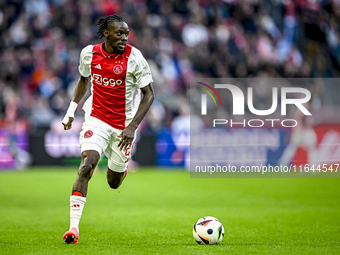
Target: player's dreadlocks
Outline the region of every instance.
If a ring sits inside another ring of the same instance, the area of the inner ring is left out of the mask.
[[[117,15],[111,15],[104,18],[100,18],[97,23],[98,27],[97,35],[101,38],[105,37],[104,36],[104,31],[107,30],[107,27],[109,23],[116,22],[125,22],[125,20],[121,17]]]

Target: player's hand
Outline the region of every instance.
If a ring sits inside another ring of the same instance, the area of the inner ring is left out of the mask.
[[[120,144],[119,142],[118,147],[121,151],[125,151],[132,143],[134,139],[135,131],[134,129],[128,126],[122,132],[121,134],[122,135],[116,136],[121,138]]]
[[[74,120],[74,118],[73,117],[65,116],[62,122],[62,123],[64,126],[64,130],[70,130],[72,127],[72,123]]]

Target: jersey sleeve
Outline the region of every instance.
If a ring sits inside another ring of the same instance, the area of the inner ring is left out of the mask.
[[[81,51],[79,65],[78,69],[80,74],[84,77],[89,77],[91,74],[91,69],[92,53],[93,45],[90,45],[86,47]]]
[[[146,60],[143,56],[141,52],[138,49],[136,53],[136,57],[135,62],[136,60],[135,72],[134,74],[136,78],[139,88],[142,88],[148,85],[153,81],[150,68]]]

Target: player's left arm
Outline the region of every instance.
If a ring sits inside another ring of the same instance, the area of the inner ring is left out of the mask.
[[[125,150],[129,147],[133,140],[134,139],[135,131],[148,112],[151,105],[154,100],[155,95],[154,94],[154,90],[151,82],[150,84],[142,88],[141,89],[143,96],[143,98],[133,119],[129,125],[124,129],[119,137],[121,137],[121,140],[118,146],[121,150]]]

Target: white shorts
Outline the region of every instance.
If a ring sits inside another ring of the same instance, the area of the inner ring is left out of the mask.
[[[103,151],[108,159],[108,167],[113,171],[120,173],[125,171],[129,160],[131,156],[134,143],[135,143],[136,133],[131,147],[127,147],[126,151],[122,151],[117,147],[121,139],[117,136],[121,134],[123,130],[116,129],[112,127],[104,122],[98,119],[87,114],[85,114],[85,122],[83,123],[82,130],[80,134],[80,144],[81,152],[89,150],[93,150],[97,151],[101,156]]]

